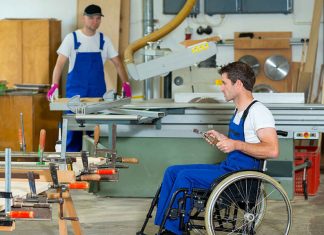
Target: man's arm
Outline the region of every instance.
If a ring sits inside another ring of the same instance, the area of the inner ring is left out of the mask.
[[[251,156],[256,157],[260,159],[273,158],[277,158],[279,154],[279,147],[277,134],[275,128],[262,128],[257,131],[257,135],[261,143],[249,143],[241,141],[229,139],[224,139],[219,141],[216,146],[221,152],[228,153],[237,150]]]
[[[53,71],[52,80],[52,84],[57,84],[57,86],[60,82],[61,77],[63,69],[65,64],[68,59],[67,57],[61,54],[59,54],[57,59],[56,64]]]
[[[111,59],[111,60],[115,67],[120,78],[122,82],[128,82],[128,76],[126,72],[125,68],[119,56],[117,56],[112,58]]]
[[[65,56],[61,54],[60,53],[57,59],[56,64],[54,68],[53,73],[52,84],[50,89],[47,93],[47,96],[46,96],[49,101],[53,101],[54,99],[58,98],[58,92],[59,84],[64,66],[68,58]]]

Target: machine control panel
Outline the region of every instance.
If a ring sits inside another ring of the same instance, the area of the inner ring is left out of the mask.
[[[295,132],[294,135],[294,139],[319,139],[319,133],[317,132]]]

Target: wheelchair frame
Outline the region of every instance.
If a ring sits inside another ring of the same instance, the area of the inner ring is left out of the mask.
[[[189,235],[191,231],[196,229],[200,230],[205,229],[209,235],[214,235],[221,231],[233,234],[245,234],[254,235],[262,222],[263,217],[266,209],[266,202],[270,195],[266,194],[267,190],[263,188],[263,185],[267,185],[273,188],[272,194],[276,190],[276,195],[281,195],[281,199],[285,206],[285,210],[287,214],[286,223],[283,228],[282,234],[288,234],[291,227],[292,213],[291,205],[288,197],[285,191],[279,183],[273,178],[263,173],[265,171],[266,161],[263,162],[263,171],[247,171],[247,170],[232,172],[225,175],[216,180],[213,185],[212,190],[208,189],[192,189],[191,194],[187,188],[178,189],[173,195],[170,202],[158,231],[157,235],[161,234],[164,228],[167,219],[173,219],[180,218],[179,228],[183,231],[183,235]],[[140,231],[135,234],[140,235],[145,235],[144,231],[149,220],[152,216],[153,209],[157,205],[161,187],[160,187],[154,197],[143,225]],[[189,198],[192,203],[192,207],[189,222],[185,223],[184,219],[186,211],[186,202]],[[172,208],[176,198],[179,193],[183,193],[183,197],[178,200],[178,208]],[[205,221],[205,225],[199,224],[194,224],[193,221]],[[242,195],[245,192],[239,192],[241,187],[243,191],[248,192],[245,199]],[[232,192],[231,188],[237,190],[237,192]],[[241,194],[241,199],[236,198]],[[205,213],[204,217],[200,213]],[[242,215],[242,219],[237,218]],[[223,203],[227,201],[231,203]],[[214,224],[217,223],[218,227]],[[241,220],[242,224],[239,223]]]

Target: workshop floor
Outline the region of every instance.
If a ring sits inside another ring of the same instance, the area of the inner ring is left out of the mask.
[[[85,235],[134,235],[139,231],[152,199],[132,198],[119,198],[99,197],[84,191],[74,191],[73,198],[78,215]],[[298,196],[292,201],[293,211],[293,225],[290,234],[297,235],[324,234],[324,184],[322,184],[317,195],[309,198],[306,202],[303,197]],[[58,230],[57,217],[51,221],[33,222],[26,222],[18,221],[16,224],[16,230],[9,234],[18,235],[58,235]],[[146,231],[147,234],[152,235],[156,233],[156,227],[150,222]],[[53,215],[57,215],[57,208],[55,205]],[[73,234],[71,229],[69,224],[69,234]],[[324,183],[324,174],[322,174],[321,179]]]

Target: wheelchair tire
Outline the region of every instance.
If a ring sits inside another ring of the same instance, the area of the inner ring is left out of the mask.
[[[252,171],[242,171],[233,174],[227,177],[216,186],[211,193],[206,206],[205,215],[205,225],[208,235],[223,234],[267,234],[271,235],[276,234],[288,234],[291,226],[292,218],[292,211],[290,202],[286,193],[280,184],[276,180],[269,176],[260,172]],[[256,192],[257,197],[251,192]],[[258,187],[254,187],[256,183]]]

